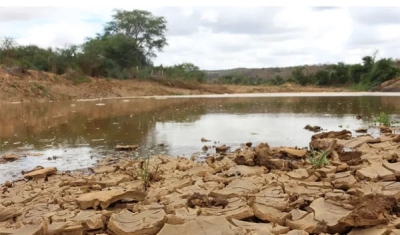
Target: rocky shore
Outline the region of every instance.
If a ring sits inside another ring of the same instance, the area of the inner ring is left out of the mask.
[[[139,160],[117,154],[103,158],[96,166],[85,171],[58,172],[56,168],[38,167],[29,172],[24,172],[24,179],[0,185],[0,235],[137,235],[172,235],[176,234],[205,235],[332,234],[393,234],[400,234],[400,181],[400,136],[383,127],[380,138],[374,138],[367,134],[355,137],[347,130],[336,132],[320,132],[313,135],[310,141],[310,150],[287,147],[271,148],[266,142],[253,147],[250,142],[231,152],[225,146],[212,156],[205,159],[189,159],[158,155],[146,160]],[[16,156],[5,156],[9,159]]]

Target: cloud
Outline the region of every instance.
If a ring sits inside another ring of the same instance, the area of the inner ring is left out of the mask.
[[[189,61],[204,69],[226,69],[240,67],[269,67],[342,62],[353,63],[360,62],[362,56],[370,55],[378,48],[379,56],[396,57],[400,52],[396,44],[400,39],[400,8],[352,7],[208,7],[149,7],[140,9],[151,11],[155,16],[164,16],[168,22],[166,35],[169,44],[155,60],[155,64],[171,65]],[[20,44],[37,44],[43,47],[63,47],[66,43],[77,44],[83,43],[86,37],[93,36],[102,30],[104,23],[110,20],[113,13],[113,8],[101,7],[76,7],[1,7],[0,12],[0,36],[14,36]]]

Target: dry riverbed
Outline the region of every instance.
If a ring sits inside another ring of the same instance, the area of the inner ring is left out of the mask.
[[[316,150],[326,150],[329,155],[329,165],[319,168],[307,161],[306,157],[311,151],[289,147],[271,148],[266,142],[257,146],[247,143],[237,150],[230,152],[223,146],[217,149],[219,153],[202,160],[156,155],[149,160],[149,182],[147,191],[144,190],[142,177],[146,162],[125,157],[120,153],[105,157],[95,166],[85,171],[58,172],[56,168],[37,168],[30,172],[24,172],[24,180],[8,182],[0,186],[0,234],[27,235],[74,235],[93,234],[134,235],[138,234],[157,235],[214,235],[245,234],[250,235],[281,234],[400,234],[400,206],[398,202],[400,198],[400,150],[400,136],[383,127],[381,137],[376,138],[366,135],[352,137],[350,131],[316,133],[310,141],[310,147]],[[18,156],[7,155],[4,161],[11,161]]]

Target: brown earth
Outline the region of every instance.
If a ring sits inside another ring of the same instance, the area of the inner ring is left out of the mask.
[[[371,89],[372,91],[383,92],[400,92],[400,78],[396,78],[385,82]]]
[[[247,86],[233,85],[201,84],[193,83],[176,80],[155,78],[144,80],[122,80],[99,78],[88,78],[91,82],[87,82],[75,84],[71,81],[66,79],[67,74],[61,76],[46,72],[29,70],[11,70],[0,67],[0,98],[2,102],[25,101],[69,100],[80,99],[105,98],[135,96],[168,95],[185,95],[206,94],[259,93],[282,92],[328,92],[341,91],[346,89],[330,88],[324,88],[312,86],[303,87],[298,85],[291,84],[287,84],[280,86]]]
[[[343,132],[329,132],[329,134],[315,135],[309,145],[320,145],[319,149],[328,151],[329,165],[312,165],[308,159],[310,152],[305,149],[285,147],[271,148],[266,142],[254,147],[247,143],[233,152],[216,154],[205,159],[187,159],[159,155],[151,157],[147,169],[145,161],[128,159],[122,151],[101,159],[90,171],[59,172],[54,168],[37,168],[24,175],[25,179],[0,185],[0,234],[37,235],[93,234],[114,235],[173,235],[177,234],[210,235],[230,234],[235,235],[290,234],[399,234],[400,165],[398,154],[400,148],[399,135],[384,132],[377,140],[368,135],[342,138]],[[362,160],[348,164],[353,158]],[[343,150],[350,149],[352,154]]]

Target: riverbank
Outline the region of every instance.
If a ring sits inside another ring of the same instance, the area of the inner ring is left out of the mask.
[[[99,78],[90,78],[80,81],[68,80],[66,76],[61,76],[46,72],[29,70],[17,71],[13,72],[0,67],[0,98],[3,102],[7,102],[56,101],[68,100],[89,99],[109,98],[139,96],[191,95],[210,94],[228,94],[294,92],[333,92],[350,91],[344,88],[339,88],[308,86],[302,86],[294,84],[286,84],[279,86],[268,86],[264,85],[258,86],[227,85],[211,84],[203,84],[174,80],[155,78],[147,80],[122,80]]]
[[[0,234],[38,235],[51,234],[111,234],[115,235],[138,234],[158,234],[162,235],[183,234],[203,235],[216,234],[336,234],[398,234],[400,222],[398,218],[400,209],[398,202],[400,189],[400,165],[399,161],[400,135],[382,126],[380,138],[374,138],[366,134],[354,138],[348,130],[333,132],[320,132],[313,135],[310,141],[310,147],[317,151],[325,151],[329,164],[325,166],[308,158],[310,151],[291,147],[271,148],[266,142],[253,147],[250,142],[235,150],[220,146],[216,149],[217,153],[204,159],[175,158],[161,155],[153,156],[148,162],[131,158],[132,154],[119,151],[100,159],[97,165],[86,170],[70,172],[60,172],[55,168],[37,168],[30,172],[23,172],[25,179],[0,185]],[[209,148],[212,143],[202,139],[204,145]]]

